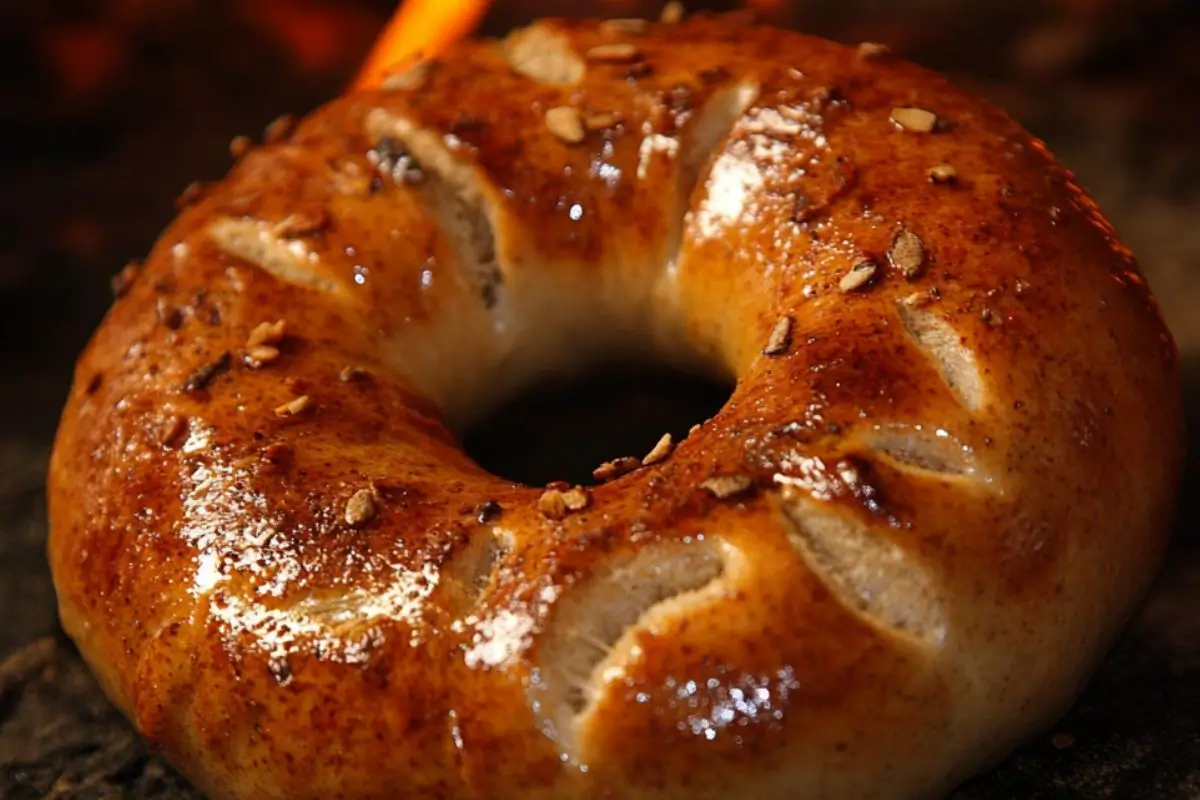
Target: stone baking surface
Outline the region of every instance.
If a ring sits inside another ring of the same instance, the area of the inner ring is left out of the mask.
[[[341,87],[391,3],[297,3],[321,30],[341,32],[332,50],[274,37],[249,7],[267,14],[280,3],[173,0],[155,3],[48,2],[7,24],[0,10],[0,131],[0,410],[0,798],[193,798],[187,783],[151,754],[104,697],[68,641],[58,631],[45,557],[44,469],[73,358],[109,303],[108,279],[129,258],[141,255],[171,215],[171,199],[192,179],[217,177],[228,167],[227,142],[235,134],[256,132],[281,112],[309,109]],[[1120,9],[1133,5],[1096,0],[1088,17],[1064,28],[1063,16],[982,15],[992,3],[964,4],[980,10],[974,22],[950,19],[940,28],[884,20],[868,26],[850,13],[864,3],[842,2],[843,14],[790,20],[844,40],[881,39],[931,65],[955,70],[956,79],[996,99],[1042,138],[1090,189],[1137,254],[1182,350],[1193,454],[1200,449],[1200,174],[1198,30],[1185,24],[1184,4],[1164,2],[1144,14]],[[1193,457],[1168,562],[1151,596],[1070,714],[993,770],[957,791],[958,800],[1025,798],[1200,798],[1200,463]],[[46,59],[64,48],[91,52],[104,68],[72,69],[70,58]],[[622,418],[601,403],[589,412],[597,429]],[[945,7],[936,0],[914,0],[914,8]],[[972,40],[986,23],[997,35]]]

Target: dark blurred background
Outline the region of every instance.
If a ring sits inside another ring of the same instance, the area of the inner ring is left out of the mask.
[[[57,629],[44,552],[43,472],[74,358],[110,303],[109,279],[129,259],[142,256],[174,213],[172,201],[191,181],[219,178],[230,165],[228,142],[239,133],[257,137],[267,123],[284,112],[303,113],[342,90],[395,4],[378,0],[0,0],[0,505],[0,798],[193,797],[185,783],[150,755],[105,701]],[[765,19],[848,42],[878,40],[995,100],[1042,137],[1091,190],[1139,257],[1183,352],[1192,430],[1200,419],[1200,3],[1166,0],[759,0],[749,3]],[[1152,598],[1069,717],[992,772],[960,790],[958,798],[1200,798],[1200,478],[1192,466],[1168,565]],[[537,15],[657,16],[660,2],[496,0],[483,26],[492,35]],[[690,3],[688,9],[733,7],[731,3]]]

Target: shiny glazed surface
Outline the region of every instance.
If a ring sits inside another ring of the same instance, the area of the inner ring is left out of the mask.
[[[340,98],[241,160],[228,177],[186,207],[127,285],[80,361],[50,469],[51,555],[64,623],[118,705],[187,775],[214,797],[926,796],[940,792],[1003,754],[1068,704],[1151,580],[1172,506],[1182,445],[1176,353],[1131,256],[1071,176],[1008,117],[924,70],[885,55],[710,16],[673,26],[544,22],[503,42],[467,43],[387,89]],[[580,493],[566,506],[480,470],[459,448],[455,433],[540,375],[619,355],[735,376],[731,401],[659,461]]]

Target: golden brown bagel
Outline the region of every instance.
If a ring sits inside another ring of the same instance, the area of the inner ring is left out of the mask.
[[[880,53],[708,16],[677,25],[544,22],[500,42],[462,43],[440,61],[319,109],[291,133],[256,150],[171,225],[81,356],[50,469],[51,553],[63,622],[113,698],[155,746],[212,797],[909,797],[941,794],[1065,710],[1138,601],[1160,558],[1182,456],[1176,351],[1130,254],[1068,172],[1007,116],[922,69]],[[458,446],[455,433],[540,376],[613,357],[641,357],[736,378],[730,402],[659,461],[589,490],[521,486],[483,472]]]

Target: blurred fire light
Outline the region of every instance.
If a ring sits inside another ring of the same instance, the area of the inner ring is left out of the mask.
[[[405,64],[433,57],[457,40],[470,34],[481,20],[489,4],[489,0],[407,0],[388,22],[360,70],[353,84],[353,89],[367,89],[378,86],[388,72]]]

